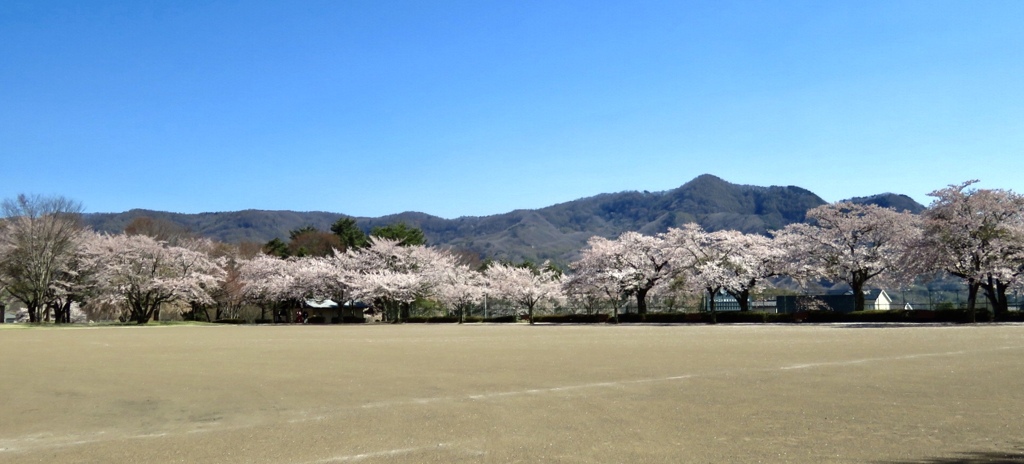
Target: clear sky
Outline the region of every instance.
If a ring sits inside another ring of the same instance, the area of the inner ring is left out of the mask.
[[[977,177],[980,188],[1024,189],[1024,1],[666,1],[486,0],[173,1],[0,0],[0,199],[21,193],[60,194],[82,202],[88,212],[114,212],[142,208],[190,213],[250,209],[321,210],[365,217],[416,210],[448,218],[541,207],[606,192],[672,189],[705,172],[738,184],[801,186],[829,201],[886,192],[904,193],[927,205],[932,190]]]

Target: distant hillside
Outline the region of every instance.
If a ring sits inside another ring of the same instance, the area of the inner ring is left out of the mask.
[[[445,219],[418,212],[408,212],[376,218],[356,218],[358,225],[366,231],[374,227],[400,222],[421,228],[430,244],[469,250],[490,258],[539,261],[550,259],[564,263],[572,260],[590,237],[596,235],[613,237],[630,230],[650,234],[656,233],[694,221],[708,230],[734,229],[750,233],[765,233],[805,219],[806,210],[827,203],[810,191],[794,186],[778,186],[764,187],[732,184],[712,175],[702,175],[673,190],[662,192],[630,192],[608,193],[559,204],[536,210],[519,210],[492,216]],[[99,231],[120,232],[134,217],[145,216],[169,220],[200,234],[228,242],[252,241],[265,242],[277,237],[286,239],[289,231],[310,225],[325,231],[343,214],[336,213],[246,210],[236,212],[185,214],[138,210],[123,213],[86,215],[87,222]],[[905,195],[882,194],[852,200],[919,213],[924,207]]]
[[[135,209],[122,213],[97,213],[84,215],[86,222],[96,230],[103,232],[120,232],[137,217],[147,217],[166,220],[182,226],[195,233],[225,242],[236,243],[247,241],[266,242],[276,237],[287,239],[290,231],[309,225],[325,231],[342,215],[337,213],[248,210],[241,211],[192,214],[173,213],[140,209]]]
[[[847,200],[854,203],[867,204],[873,204],[884,207],[896,209],[898,211],[908,211],[914,214],[919,214],[926,208],[908,196],[891,193],[886,193],[865,197],[857,197]]]

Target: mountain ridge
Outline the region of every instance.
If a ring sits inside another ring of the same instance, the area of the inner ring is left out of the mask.
[[[84,215],[86,223],[101,232],[121,232],[134,218],[143,217],[167,220],[201,235],[227,242],[251,241],[264,243],[274,238],[287,239],[289,231],[308,226],[327,231],[338,218],[352,217],[363,230],[400,222],[422,229],[429,243],[477,253],[483,258],[542,261],[548,259],[563,263],[571,261],[591,236],[613,237],[630,230],[652,235],[694,221],[708,230],[734,229],[749,233],[765,233],[805,219],[806,210],[827,203],[811,191],[795,186],[758,186],[733,184],[705,173],[674,189],[660,192],[634,191],[598,194],[537,209],[520,209],[488,216],[465,216],[447,219],[420,212],[410,211],[371,218],[319,211],[305,212],[255,210],[188,214],[136,209],[120,213],[92,213]],[[854,202],[872,204],[918,213],[925,208],[906,195],[884,193],[867,197],[850,198]]]

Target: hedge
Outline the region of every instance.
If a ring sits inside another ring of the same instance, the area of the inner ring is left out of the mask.
[[[559,314],[557,315],[534,315],[534,322],[553,323],[606,323],[612,317],[607,314]]]
[[[828,311],[817,311],[798,313],[793,315],[795,322],[834,323],[857,323],[861,322],[868,323],[888,322],[893,323],[925,323],[929,322],[950,323],[969,323],[971,319],[970,313],[965,309],[945,309],[943,310],[880,310],[858,311],[847,313],[840,313]],[[977,309],[975,313],[976,321],[990,321],[990,312],[986,309]]]
[[[618,322],[623,323],[695,323],[704,322],[704,313],[650,313],[643,315],[635,313],[628,313],[626,314],[620,314],[618,318]]]
[[[874,310],[843,313],[831,311],[817,311],[793,313],[772,313],[753,311],[724,311],[714,313],[714,320],[710,312],[690,313],[649,313],[645,315],[631,313],[619,315],[619,323],[709,323],[713,321],[719,323],[797,323],[801,322],[818,323],[912,323],[923,322],[950,323],[969,323],[971,319],[968,311],[964,309],[932,310]],[[1024,312],[1010,312],[999,320],[1003,321],[1024,321]],[[986,309],[977,309],[975,319],[980,322],[990,321],[990,312]],[[614,322],[614,318],[607,321]]]
[[[403,319],[402,321],[408,323],[456,323],[459,321],[458,317],[450,316],[430,316],[428,317],[411,317]]]
[[[769,323],[792,322],[793,318],[791,314],[786,314],[770,313],[758,311],[728,311],[726,312],[716,312],[716,321],[720,323]]]
[[[241,319],[220,319],[213,321],[213,323],[218,324],[245,324],[246,322],[245,320]]]
[[[892,310],[884,311],[874,310],[843,313],[831,311],[816,311],[778,314],[755,311],[724,311],[714,313],[714,321],[720,323],[926,323],[970,323],[971,317],[967,309],[954,309],[926,310]],[[694,313],[649,313],[643,316],[635,313],[619,314],[619,323],[660,323],[664,324],[709,323],[713,321],[711,312]],[[534,316],[534,321],[544,323],[568,323],[589,324],[616,323],[611,314],[545,314]],[[467,323],[516,323],[520,318],[514,315],[485,318],[469,315],[463,320]],[[415,323],[459,323],[457,316],[409,317],[402,322]],[[1024,311],[1011,311],[998,320],[1024,322]],[[332,317],[330,323],[365,323],[364,317]],[[975,320],[982,323],[991,320],[991,313],[987,308],[976,309]],[[219,324],[246,324],[244,319],[221,319],[212,322]],[[312,316],[307,322],[311,324],[322,324],[326,322],[322,316]],[[274,322],[269,319],[256,319],[255,324],[268,324]]]
[[[411,317],[403,319],[402,322],[411,323],[458,323],[460,319],[456,316],[430,316],[426,317]],[[478,316],[467,316],[464,320],[465,323],[479,323],[483,322],[492,323],[512,323],[517,321],[517,316],[511,315],[509,316],[492,317],[484,319]],[[535,321],[537,320],[537,316],[535,316]]]

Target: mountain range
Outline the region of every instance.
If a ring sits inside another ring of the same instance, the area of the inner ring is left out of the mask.
[[[660,192],[634,191],[601,194],[534,210],[525,209],[489,216],[446,219],[419,212],[407,212],[374,218],[355,217],[356,223],[363,230],[400,222],[422,229],[429,244],[454,248],[479,254],[481,258],[541,261],[549,259],[562,264],[573,260],[591,236],[614,237],[626,231],[653,234],[694,221],[709,231],[731,229],[752,233],[765,233],[805,219],[807,210],[827,203],[814,193],[796,186],[774,186],[766,187],[734,184],[705,173],[675,189]],[[327,231],[336,220],[347,216],[339,213],[249,210],[230,212],[187,214],[136,209],[121,213],[94,213],[85,215],[86,223],[101,232],[121,232],[134,218],[145,217],[170,221],[203,236],[234,243],[248,241],[264,243],[275,238],[288,239],[289,231],[308,226]],[[852,202],[872,204],[919,214],[925,207],[904,194],[885,193],[868,197],[850,198]]]

